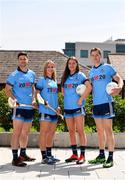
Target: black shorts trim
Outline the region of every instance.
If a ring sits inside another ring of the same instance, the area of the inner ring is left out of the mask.
[[[34,115],[34,110],[32,109],[16,109],[16,111],[15,116],[18,117],[23,117],[25,119],[33,119]],[[12,111],[13,111],[13,110],[12,109]]]
[[[52,119],[50,120],[54,120],[59,116],[56,115],[44,114],[44,117],[47,118],[48,117]],[[42,115],[42,113],[40,113],[39,116],[40,118]]]
[[[79,108],[73,109],[64,109],[64,112],[67,114],[80,113],[81,113],[83,109],[85,112],[85,108],[83,107]]]
[[[98,116],[106,116],[115,114],[115,111],[114,102],[110,102],[112,103],[107,103],[96,105],[94,105],[93,110],[93,115]]]

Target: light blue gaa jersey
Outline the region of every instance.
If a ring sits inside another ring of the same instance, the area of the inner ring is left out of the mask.
[[[116,70],[112,67],[113,66],[108,64],[104,63],[106,64],[100,64],[98,67],[94,67],[90,70],[89,77],[91,80],[91,81],[93,88],[92,92],[93,96],[93,104],[96,105],[106,103],[114,101],[113,100],[112,96],[108,95],[106,91],[106,85],[113,80],[112,79],[112,78],[115,74],[116,76]]]
[[[36,87],[36,89],[40,90],[40,94],[43,98],[44,100],[48,101],[49,105],[53,107],[56,110],[58,107],[58,89],[57,82],[52,79],[48,77],[47,78],[43,77],[41,77],[38,81]],[[39,104],[39,112],[45,114],[55,115],[56,113],[50,109],[41,104]]]
[[[80,97],[76,92],[76,89],[79,84],[84,84],[84,83],[87,79],[85,75],[81,72],[79,72],[72,75],[69,75],[67,79],[64,84],[63,89],[64,87],[64,109],[76,109],[82,107],[86,106],[85,105],[85,101],[84,100],[81,106],[80,106],[77,104],[78,100]]]
[[[18,69],[13,72],[8,76],[7,80],[7,84],[12,86],[12,90],[13,94],[17,100],[18,103],[30,105],[32,104],[32,87],[35,81],[36,76],[34,72],[31,70],[26,71],[28,72],[22,72],[19,67]],[[28,109],[32,109],[32,107],[20,107],[18,108]]]

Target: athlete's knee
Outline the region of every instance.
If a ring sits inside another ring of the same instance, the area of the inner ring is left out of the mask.
[[[97,132],[99,136],[104,136],[104,129],[102,128],[97,128]]]
[[[49,133],[48,129],[41,129],[40,134],[42,136],[47,135]]]
[[[69,132],[70,136],[74,136],[75,134],[75,130],[73,129],[69,129]]]
[[[84,136],[85,134],[83,131],[83,129],[77,129],[77,133],[81,136]]]
[[[13,136],[20,136],[21,132],[21,128],[20,130],[16,129],[13,129]]]
[[[20,134],[15,132],[15,133],[12,134],[12,141],[14,141],[19,140],[20,136]]]
[[[28,129],[22,129],[21,134],[21,136],[28,136],[28,135],[30,132],[30,128]]]
[[[55,133],[56,132],[52,130],[49,132],[48,130],[48,136],[52,137],[51,136],[53,137]]]
[[[109,138],[113,136],[114,136],[113,133],[113,132],[112,128],[108,128],[105,130],[107,137],[108,138]]]
[[[27,132],[22,132],[20,136],[21,139],[25,139],[28,138],[29,133]]]

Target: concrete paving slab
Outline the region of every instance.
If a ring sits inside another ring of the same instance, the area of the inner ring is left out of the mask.
[[[125,150],[121,149],[117,149],[114,154],[114,166],[111,168],[105,169],[100,165],[94,165],[88,164],[88,160],[91,159],[95,158],[98,154],[98,149],[87,149],[86,152],[86,161],[84,164],[80,165],[76,165],[76,163],[65,163],[65,159],[69,157],[71,154],[71,150],[67,148],[59,148],[53,149],[53,154],[62,161],[54,165],[51,165],[41,164],[41,154],[39,149],[37,148],[28,149],[27,152],[30,155],[36,158],[36,162],[29,162],[27,163],[27,167],[23,168],[19,167],[15,167],[11,165],[12,157],[11,149],[9,148],[1,147],[0,150],[0,180],[31,180],[43,179],[46,180],[99,180],[124,180],[125,178]],[[107,151],[106,153],[106,157],[108,155]]]

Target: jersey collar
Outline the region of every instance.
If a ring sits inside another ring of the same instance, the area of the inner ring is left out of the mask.
[[[25,74],[28,72],[29,69],[27,69],[27,71],[22,71],[20,67],[18,66],[17,70]]]
[[[52,80],[52,78],[48,76],[44,77],[51,80]]]
[[[103,63],[101,63],[96,67],[97,66],[92,66],[96,69],[99,68],[102,64],[103,66]]]
[[[72,73],[74,74],[69,74],[70,77],[74,76],[77,72]]]

